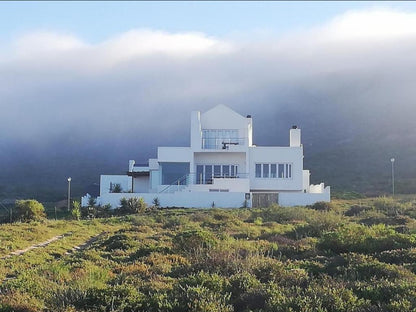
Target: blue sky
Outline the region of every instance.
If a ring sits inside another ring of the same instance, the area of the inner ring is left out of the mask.
[[[210,1],[201,2],[191,1],[187,2],[166,1],[134,2],[130,1],[104,2],[65,1],[61,2],[45,1],[29,1],[25,2],[13,1],[11,2],[0,2],[0,42],[6,42],[25,33],[33,31],[51,31],[72,34],[90,43],[97,43],[109,37],[132,29],[147,28],[172,32],[197,31],[213,36],[226,36],[235,34],[240,35],[246,32],[271,32],[278,34],[293,30],[297,31],[325,23],[335,16],[350,10],[355,10],[378,7],[397,9],[416,12],[416,2],[374,2],[360,1],[356,2],[328,1],[317,2],[307,1],[282,1],[276,2],[264,1],[242,2],[232,1],[228,2]]]

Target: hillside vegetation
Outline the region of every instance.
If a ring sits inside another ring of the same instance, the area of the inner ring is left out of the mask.
[[[262,311],[414,311],[416,304],[416,196],[394,199],[384,197],[370,199],[338,200],[330,204],[319,203],[311,207],[273,207],[257,209],[158,210],[135,215],[79,221],[51,221],[0,225],[0,311]],[[44,246],[29,250],[19,256],[11,253],[43,242],[57,235],[61,237]]]

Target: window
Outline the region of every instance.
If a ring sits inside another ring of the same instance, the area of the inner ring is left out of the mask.
[[[221,165],[214,165],[214,177],[221,177]]]
[[[236,169],[237,166],[232,165],[230,166],[231,174],[229,174],[233,177],[237,175],[237,170],[236,172],[237,167]]]
[[[239,138],[239,134],[237,129],[206,129],[202,131],[202,149],[228,149],[229,145],[235,145],[244,144],[244,139]]]
[[[277,176],[276,171],[277,173],[276,168],[276,164],[271,164],[271,170],[270,177],[272,178],[276,178]]]
[[[255,177],[257,178],[261,178],[261,164],[256,164],[255,167]]]
[[[269,164],[263,164],[263,178],[268,178],[269,176]]]
[[[292,164],[284,163],[277,163],[279,164],[273,163],[272,164],[266,163],[262,163],[264,164],[255,164],[255,177],[258,178],[271,178],[288,179],[292,178]]]
[[[238,166],[236,165],[196,165],[196,184],[212,184],[214,178],[237,178]]]
[[[210,165],[206,165],[205,168],[205,184],[212,184],[212,166]]]
[[[204,167],[201,165],[197,165],[196,170],[196,183],[199,184],[203,184],[203,171]]]
[[[223,177],[225,177],[226,178],[230,176],[230,166],[228,165],[223,165],[222,168],[222,173]]]
[[[189,163],[169,162],[161,162],[162,182],[163,185],[178,184],[176,183],[182,184],[186,184],[186,177],[189,173]]]
[[[278,164],[278,178],[284,178],[284,164]]]

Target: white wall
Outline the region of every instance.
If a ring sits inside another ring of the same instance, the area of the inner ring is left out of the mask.
[[[293,129],[294,128],[290,129],[290,132],[289,137],[290,135],[289,142],[290,142],[289,145],[291,147],[297,147],[301,146],[301,131],[299,128]]]
[[[303,190],[303,147],[249,147],[249,160],[250,186],[251,190],[258,191],[276,190],[280,191],[284,190],[299,191]],[[292,163],[292,178],[287,179],[271,178],[255,178],[255,163]]]
[[[330,188],[326,187],[323,193],[305,193],[301,192],[297,193],[279,193],[279,206],[300,206],[311,205],[317,202],[321,201],[330,202]]]
[[[89,201],[91,197],[92,196],[88,193],[82,197],[81,198],[81,207],[87,207],[89,203]]]
[[[309,190],[310,193],[321,193],[325,192],[325,188],[326,190],[324,183],[319,183],[321,184],[314,185],[310,185]]]
[[[200,112],[198,111],[193,111],[191,114],[191,138],[190,142],[192,150],[193,149],[197,149],[197,150],[201,149],[202,143],[202,134],[201,127]]]
[[[158,162],[191,162],[193,157],[193,154],[190,147],[158,147]]]
[[[308,170],[303,170],[303,190],[307,192],[309,192],[310,178],[310,171]]]
[[[126,175],[101,175],[100,178],[100,195],[111,192],[110,191],[110,183],[115,184],[120,184],[121,187],[123,192],[127,192],[131,190],[132,186],[131,184],[132,182],[132,178]]]
[[[227,189],[231,192],[242,192],[246,193],[250,192],[250,186],[249,179],[239,178],[213,178],[213,184],[194,184],[190,185],[185,188],[185,193],[186,191],[199,192],[209,192],[210,189],[220,189],[224,190]]]
[[[247,129],[248,119],[239,114],[228,107],[224,105],[218,105],[202,114],[200,118],[202,129]]]
[[[147,204],[152,205],[153,198],[158,197],[161,207],[174,207],[197,208],[211,208],[213,202],[215,203],[215,207],[222,208],[235,208],[243,206],[245,199],[245,193],[234,193],[226,192],[228,193],[214,192],[185,192],[181,193],[163,193],[159,194],[149,193],[127,193],[123,194],[111,193],[104,194],[97,199],[101,205],[110,204],[114,208],[119,207],[120,199],[123,198],[142,197]]]
[[[138,193],[147,193],[149,192],[150,184],[150,180],[149,176],[138,176],[140,177],[135,177],[133,183],[133,192]]]
[[[161,182],[160,171],[158,170],[150,170],[150,173],[149,192],[155,192],[158,188]]]

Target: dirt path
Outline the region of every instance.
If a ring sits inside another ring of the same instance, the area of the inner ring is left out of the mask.
[[[46,247],[46,246],[55,241],[62,239],[67,236],[72,235],[72,232],[68,232],[61,235],[56,236],[48,240],[38,244],[33,245],[24,249],[14,251],[7,255],[1,258],[0,259],[5,259],[10,258],[13,256],[18,256],[22,255],[27,252],[34,249]],[[101,233],[91,237],[83,243],[74,247],[66,252],[65,255],[68,255],[78,251],[84,250],[90,246],[95,242],[108,233],[109,232],[103,231]],[[16,274],[8,274],[3,281],[0,282],[0,285],[2,285],[6,282],[17,278]]]
[[[77,251],[80,251],[85,249],[92,245],[92,244],[103,236],[107,234],[109,232],[104,231],[99,234],[92,237],[86,241],[82,244],[74,247],[66,252],[67,255]]]
[[[1,259],[6,259],[16,255],[17,256],[23,255],[25,253],[31,250],[39,248],[45,247],[51,243],[55,241],[59,240],[67,236],[72,235],[72,232],[69,232],[53,237],[52,238],[41,243],[35,244],[24,249],[14,251],[7,255],[0,258]]]
[[[51,243],[58,240],[62,239],[67,236],[72,235],[72,232],[69,232],[53,237],[50,239],[41,243],[35,244],[24,249],[14,251],[7,255],[0,258],[1,259],[5,259],[10,258],[13,256],[18,256],[22,255],[27,252],[34,249],[45,247]],[[65,254],[70,254],[77,251],[80,251],[87,248],[107,233],[107,232],[104,231],[99,234],[92,237],[86,241],[82,244],[75,246],[71,249],[66,252]]]

